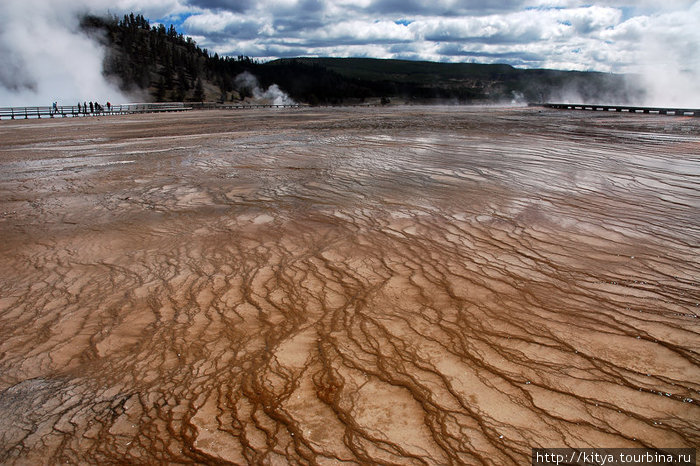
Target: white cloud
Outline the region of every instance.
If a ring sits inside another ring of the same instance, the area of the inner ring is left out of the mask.
[[[231,26],[243,23],[246,21],[245,17],[228,12],[223,12],[219,13],[205,13],[188,17],[184,22],[184,26],[193,33],[207,32],[210,33],[222,31]]]
[[[370,22],[355,20],[350,20],[332,24],[319,30],[308,33],[303,33],[302,36],[312,40],[323,39],[327,41],[331,41],[361,43],[373,43],[409,41],[414,39],[413,34],[409,31],[407,27],[390,21],[385,21]]]

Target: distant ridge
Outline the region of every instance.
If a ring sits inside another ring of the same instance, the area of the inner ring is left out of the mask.
[[[438,62],[367,58],[336,58],[332,57],[314,58],[302,58],[281,59],[270,62],[271,65],[293,62],[320,66],[351,78],[370,80],[382,80],[392,76],[399,81],[430,83],[435,80],[462,79],[466,77],[488,79],[498,78],[516,71],[511,65],[503,64],[447,63]]]
[[[523,102],[561,100],[570,96],[577,96],[583,101],[607,101],[623,103],[640,98],[642,90],[631,85],[626,76],[607,73],[537,69],[519,69],[506,64],[451,63],[368,58],[301,57],[276,60],[265,64],[271,66],[288,66],[292,64],[307,65],[336,73],[344,78],[374,85],[384,83],[384,92],[390,96],[412,99],[451,99],[460,101],[500,102],[514,100]]]

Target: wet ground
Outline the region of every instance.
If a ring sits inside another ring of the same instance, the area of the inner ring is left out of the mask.
[[[0,463],[217,462],[247,463],[528,464],[532,447],[686,447],[700,444],[700,323],[700,118],[514,109],[404,107],[396,109],[311,109],[210,112],[0,122]]]

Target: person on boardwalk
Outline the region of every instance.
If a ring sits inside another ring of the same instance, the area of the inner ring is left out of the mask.
[[[78,106],[77,104],[78,109],[78,113],[81,113],[81,109],[82,109],[81,105],[78,101]]]
[[[92,100],[89,104],[90,109],[90,113],[94,113],[94,106]]]
[[[107,111],[110,112],[111,112],[111,104],[108,100],[106,104],[107,108]]]

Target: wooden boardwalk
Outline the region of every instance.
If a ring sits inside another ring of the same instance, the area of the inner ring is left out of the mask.
[[[308,105],[298,104],[241,104],[225,103],[206,102],[202,103],[189,103],[193,110],[224,110],[247,109],[274,108],[295,108],[308,107]]]
[[[660,107],[626,106],[588,104],[546,103],[531,103],[530,106],[537,106],[549,108],[568,110],[581,110],[596,111],[637,113],[682,116],[691,116],[700,117],[700,109],[695,109],[671,107],[664,108]]]
[[[133,114],[138,113],[173,112],[196,110],[239,110],[273,108],[309,108],[308,104],[241,104],[206,102],[202,103],[194,102],[176,102],[172,103],[146,103],[115,105],[108,109],[105,107],[100,110],[90,111],[78,106],[58,106],[56,111],[50,106],[40,107],[0,107],[0,120],[69,117],[80,117]],[[379,104],[357,104],[347,106],[358,107],[373,107],[382,106]],[[320,105],[320,107],[334,107],[339,105]]]
[[[59,106],[55,109],[50,106],[28,107],[0,107],[0,120],[5,119],[53,118],[58,117],[82,117],[112,115],[118,115],[140,113],[171,112],[191,110],[193,108],[182,103],[133,103],[135,104],[114,105],[107,108],[106,106],[98,110],[94,106],[92,111],[84,106]]]

